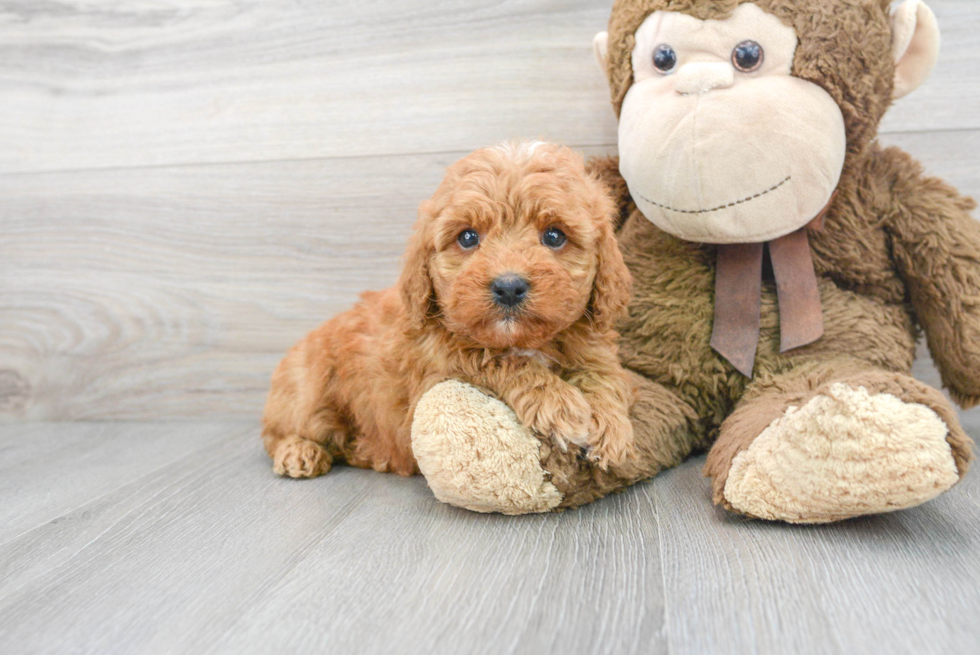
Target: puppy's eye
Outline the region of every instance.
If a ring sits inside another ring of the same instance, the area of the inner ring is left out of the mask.
[[[457,241],[460,247],[465,250],[470,250],[477,247],[481,241],[479,235],[474,229],[465,229],[457,236]]]
[[[567,239],[566,234],[556,227],[549,227],[542,235],[542,244],[553,249],[559,249],[566,243]]]

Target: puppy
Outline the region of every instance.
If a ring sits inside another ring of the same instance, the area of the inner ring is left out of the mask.
[[[480,150],[453,165],[433,197],[422,204],[397,287],[385,291],[364,293],[358,305],[327,322],[294,347],[277,367],[265,411],[263,439],[276,473],[300,479],[325,474],[336,459],[354,466],[408,475],[418,472],[410,441],[415,403],[434,385],[451,377],[477,385],[508,404],[522,423],[566,450],[568,443],[581,447],[603,467],[623,462],[633,451],[633,431],[628,415],[633,393],[618,360],[614,321],[625,311],[630,295],[630,279],[613,232],[614,204],[601,183],[586,172],[582,158],[566,148],[534,141]]]

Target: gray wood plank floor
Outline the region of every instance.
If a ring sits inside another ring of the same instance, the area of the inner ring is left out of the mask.
[[[698,458],[624,493],[569,513],[515,518],[474,514],[437,503],[421,478],[408,479],[341,467],[314,481],[291,481],[273,476],[253,423],[115,423],[0,426],[4,507],[0,540],[0,643],[5,653],[268,653],[272,652],[403,653],[973,653],[980,645],[980,484],[974,476],[942,498],[916,509],[823,527],[796,527],[743,520],[712,508]],[[973,437],[980,437],[980,420],[967,425]]]
[[[260,444],[257,426],[175,424],[112,423],[86,427],[93,450],[129,454],[132,464],[167,443],[168,458],[146,467],[139,479],[120,456],[100,467],[82,467],[73,482],[62,479],[64,465],[43,466],[53,457],[45,444],[59,443],[66,428],[59,424],[34,427],[35,456],[25,453],[12,465],[30,468],[33,488],[52,488],[47,512],[28,529],[10,530],[0,544],[0,641],[6,652],[373,652],[644,652],[666,652],[659,540],[653,497],[647,487],[570,514],[519,518],[477,515],[437,503],[421,478],[407,479],[341,467],[318,480],[298,482],[274,477]],[[21,428],[0,426],[0,449],[24,449]],[[142,448],[119,448],[125,439],[141,442]],[[74,490],[70,505],[64,493]]]
[[[275,478],[258,439],[257,421],[273,367],[289,345],[367,290],[391,285],[418,203],[433,192],[448,164],[475,148],[516,137],[552,138],[592,154],[615,152],[616,127],[602,76],[591,58],[591,38],[607,21],[611,0],[419,0],[302,2],[291,0],[0,1],[0,653],[691,653],[980,653],[980,473],[974,473],[948,495],[914,510],[816,529],[749,522],[711,508],[699,458],[619,495],[567,514],[514,518],[470,514],[435,502],[423,481],[340,468],[313,482]],[[965,193],[980,196],[980,9],[978,0],[931,0],[945,37],[939,67],[923,89],[895,104],[882,125],[882,141],[903,147]],[[915,374],[934,385],[939,378],[924,351]],[[980,409],[961,415],[972,437],[980,439]]]

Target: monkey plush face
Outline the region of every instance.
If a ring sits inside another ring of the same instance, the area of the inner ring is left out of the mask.
[[[888,0],[805,0],[791,3],[776,0],[617,0],[610,25],[611,39],[605,32],[596,38],[596,51],[609,76],[619,117],[620,170],[642,215],[665,231],[685,240],[716,244],[762,242],[777,239],[809,224],[831,200],[849,156],[871,140],[890,100],[918,85],[930,71],[939,45],[933,14],[918,0],[909,0],[888,23]]]
[[[843,117],[836,103],[821,87],[790,75],[797,42],[794,30],[753,4],[743,4],[726,20],[701,20],[681,13],[658,11],[650,15],[637,31],[632,56],[634,82],[623,102],[619,126],[620,168],[641,213],[663,230],[685,240],[712,243],[761,242],[783,236],[809,223],[828,202],[839,181],[847,145]]]

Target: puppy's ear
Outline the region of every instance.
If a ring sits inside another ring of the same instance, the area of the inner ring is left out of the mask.
[[[409,240],[402,272],[398,284],[412,327],[421,328],[433,317],[436,311],[434,291],[429,272],[429,259],[433,252],[428,226],[431,220],[430,206],[427,201],[420,208],[415,230]]]
[[[631,298],[631,288],[632,278],[620,252],[613,227],[614,215],[611,200],[607,200],[601,204],[604,211],[609,208],[600,224],[599,236],[596,243],[597,261],[597,269],[590,303],[590,307],[596,327],[602,331],[613,330],[616,320],[626,312]]]

